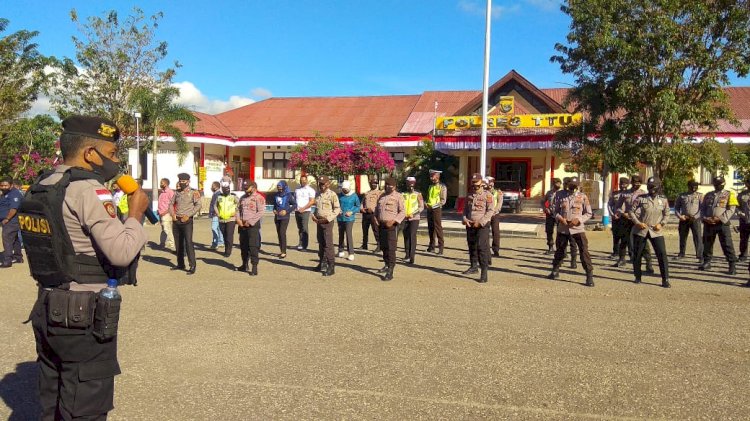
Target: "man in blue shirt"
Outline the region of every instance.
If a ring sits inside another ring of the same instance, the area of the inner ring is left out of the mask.
[[[222,185],[218,182],[213,182],[211,188],[212,196],[209,208],[209,218],[211,218],[212,241],[210,249],[215,250],[219,247],[224,247],[224,240],[223,235],[219,227],[219,220],[218,215],[215,210],[217,200],[221,193],[220,189]]]
[[[3,253],[0,268],[12,267],[12,263],[23,263],[23,258],[18,234],[20,230],[19,222],[17,214],[18,209],[23,199],[23,194],[13,186],[13,181],[10,177],[5,177],[0,180],[0,192],[2,192],[2,198],[0,198],[0,218],[2,221],[2,231]]]

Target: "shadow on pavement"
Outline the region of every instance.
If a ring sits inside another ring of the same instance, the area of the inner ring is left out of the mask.
[[[16,365],[15,372],[6,374],[0,381],[0,396],[3,400],[6,406],[10,409],[11,413],[8,419],[10,421],[18,421],[39,419],[41,413],[41,409],[38,403],[38,367],[36,362],[23,362]]]
[[[210,258],[203,257],[195,259],[201,261],[205,263],[206,265],[217,266],[223,267],[231,270],[235,270],[235,266],[226,260],[225,259],[211,258]]]
[[[173,265],[172,261],[170,259],[163,257],[153,256],[147,255],[143,256],[142,254],[141,259],[147,262],[162,266],[170,267],[170,269]]]

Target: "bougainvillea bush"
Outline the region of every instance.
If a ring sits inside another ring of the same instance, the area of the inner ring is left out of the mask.
[[[372,139],[338,140],[326,137],[317,137],[307,142],[294,147],[289,162],[289,168],[300,170],[315,177],[326,175],[333,177],[344,177],[352,175],[358,175],[392,173],[395,168],[395,164],[389,153],[382,146]]]

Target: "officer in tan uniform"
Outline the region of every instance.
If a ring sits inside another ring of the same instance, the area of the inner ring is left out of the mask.
[[[38,297],[30,316],[34,330],[39,366],[39,393],[43,420],[72,419],[103,420],[113,408],[114,378],[120,371],[117,356],[116,323],[120,308],[109,307],[96,293],[107,286],[108,279],[117,279],[120,285],[135,283],[136,260],[148,237],[141,223],[150,200],[140,188],[122,200],[129,201],[129,218],[122,223],[117,217],[110,191],[102,184],[117,175],[119,167],[118,148],[119,131],[112,121],[96,117],[72,116],[62,121],[63,131],[59,142],[64,162],[51,173],[43,175],[38,183],[31,186],[19,211],[19,218],[31,273],[40,288]],[[112,324],[101,323],[105,315]]]
[[[255,181],[245,180],[242,187],[246,194],[239,201],[238,210],[235,215],[239,233],[242,265],[235,269],[239,271],[248,271],[248,260],[250,260],[251,266],[249,273],[250,277],[258,275],[259,253],[261,245],[260,228],[262,218],[265,211],[266,203],[265,199],[261,194],[257,192],[257,185]]]
[[[495,257],[500,257],[499,250],[500,252],[500,217],[503,201],[503,192],[500,190],[495,188],[495,177],[487,176],[486,190],[493,196],[493,207],[494,213],[491,220],[492,246],[492,255]]]
[[[588,248],[588,243],[585,231],[585,222],[591,218],[593,213],[588,197],[585,193],[578,191],[579,182],[577,177],[573,177],[568,180],[565,192],[558,193],[555,198],[554,213],[555,217],[558,222],[558,228],[556,242],[556,250],[553,262],[552,272],[548,275],[549,279],[559,279],[559,268],[563,261],[566,247],[569,242],[576,241],[582,264],[586,273],[586,286],[594,287],[593,274],[593,267]]]
[[[313,221],[317,224],[317,239],[319,247],[319,264],[314,270],[323,272],[323,276],[332,276],[335,272],[335,257],[333,239],[333,229],[336,217],[341,213],[340,203],[337,194],[330,189],[331,180],[326,176],[321,176],[318,181],[319,183],[319,193],[315,200],[316,206],[316,210],[312,217]]]
[[[660,194],[661,184],[658,179],[652,177],[647,180],[647,188],[648,194],[641,194],[634,199],[628,218],[633,224],[632,230],[633,240],[633,256],[634,283],[641,283],[641,261],[647,239],[651,242],[658,260],[662,281],[662,287],[670,288],[666,248],[663,235],[663,228],[667,223],[669,216],[669,204],[667,198]]]
[[[724,176],[715,176],[712,181],[715,191],[705,194],[701,208],[701,213],[704,225],[703,242],[703,264],[699,265],[699,270],[710,270],[713,256],[713,246],[717,236],[728,263],[729,267],[727,274],[732,275],[736,274],[736,257],[732,239],[730,221],[738,205],[737,195],[732,191],[724,189],[725,181]]]
[[[470,268],[462,273],[467,274],[474,274],[481,268],[481,273],[478,282],[482,283],[486,283],[488,279],[487,274],[490,259],[489,244],[489,233],[491,218],[494,216],[493,199],[492,195],[483,189],[483,180],[480,174],[476,173],[472,177],[472,192],[466,198],[463,214],[463,223],[466,227],[466,231],[470,263]]]
[[[406,216],[404,197],[396,191],[396,180],[390,177],[385,180],[385,191],[378,200],[375,215],[380,231],[379,238],[385,264],[378,272],[384,274],[383,281],[389,281],[393,279],[393,274],[396,262],[396,253],[398,232],[397,227],[403,221]]]
[[[674,260],[678,260],[685,257],[685,252],[688,233],[692,232],[694,246],[697,259],[702,263],[703,255],[702,228],[702,224],[700,212],[700,208],[703,198],[703,194],[697,191],[699,186],[698,182],[691,179],[688,183],[688,191],[681,194],[677,197],[674,207],[675,216],[679,219],[678,231],[679,235],[679,251]]]
[[[376,249],[373,251],[376,253],[380,251],[379,232],[374,214],[378,199],[383,192],[379,187],[377,178],[373,175],[368,176],[370,189],[364,196],[361,206],[362,220],[362,231],[363,235],[362,246],[359,248],[363,250],[368,250],[369,231],[371,227],[376,243]]]
[[[405,216],[402,229],[404,241],[405,260],[414,265],[416,252],[417,233],[420,221],[420,215],[425,206],[422,194],[416,190],[416,179],[413,177],[407,177],[407,192],[403,193],[405,208]]]
[[[173,233],[176,244],[177,265],[171,270],[185,270],[184,259],[186,252],[190,266],[187,272],[190,275],[194,274],[196,270],[195,250],[193,240],[193,218],[201,210],[201,197],[199,191],[191,188],[189,184],[190,175],[186,173],[179,173],[177,187],[169,208],[173,219]]]

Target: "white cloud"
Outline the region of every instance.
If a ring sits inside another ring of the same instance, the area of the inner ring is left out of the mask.
[[[228,100],[210,99],[197,88],[191,81],[176,82],[172,85],[180,89],[180,95],[176,102],[193,110],[210,114],[216,114],[250,104],[257,101],[253,98],[236,95],[230,96]],[[269,90],[262,88],[256,88],[251,91],[251,95],[257,98],[264,99],[272,95]]]
[[[485,16],[486,10],[486,1],[470,0],[460,0],[458,4],[459,9],[469,14],[476,15]],[[500,5],[493,5],[491,8],[491,15],[493,19],[498,19],[509,13],[519,10],[519,6],[515,5],[508,7]]]
[[[524,0],[529,4],[536,8],[546,11],[559,11],[559,9],[561,4],[561,0]]]
[[[44,95],[40,94],[37,99],[33,102],[30,110],[26,114],[31,117],[38,115],[47,114],[55,116],[56,114],[52,108],[50,98]]]

